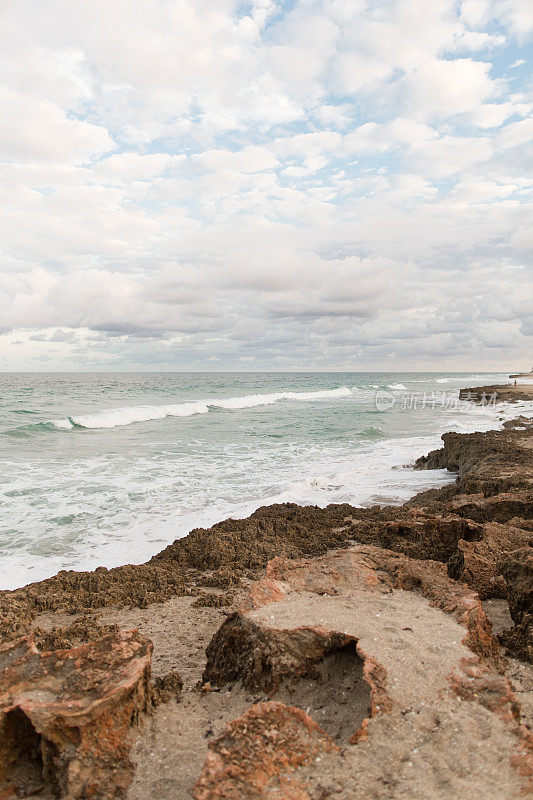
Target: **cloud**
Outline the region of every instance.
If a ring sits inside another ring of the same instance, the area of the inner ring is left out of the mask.
[[[15,162],[34,161],[41,161],[57,163],[79,163],[104,154],[115,146],[108,132],[104,127],[87,122],[69,118],[63,109],[52,103],[13,92],[4,88],[0,91],[0,114],[4,120],[9,120],[9,125],[3,125],[0,130],[0,147],[3,157]]]
[[[0,368],[33,367],[46,354],[57,367],[209,366],[271,368],[433,366],[445,363],[517,358],[527,345],[528,318],[523,304],[526,266],[531,248],[531,182],[525,177],[533,138],[530,87],[521,69],[532,5],[520,0],[378,0],[301,0],[285,5],[269,0],[205,2],[194,0],[70,4],[54,0],[46,5],[11,4],[0,36],[4,55],[0,68],[0,101],[7,124],[0,135],[0,239]]]

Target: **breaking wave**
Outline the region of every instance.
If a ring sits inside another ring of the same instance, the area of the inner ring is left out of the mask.
[[[74,428],[95,429],[106,429],[128,425],[134,423],[162,419],[166,417],[186,417],[207,413],[212,409],[236,410],[271,404],[284,400],[309,401],[334,399],[353,395],[350,389],[344,386],[336,389],[311,392],[282,392],[216,399],[202,400],[171,405],[127,407],[107,410],[96,413],[71,416],[66,418],[50,421],[51,425],[57,429],[69,430]]]

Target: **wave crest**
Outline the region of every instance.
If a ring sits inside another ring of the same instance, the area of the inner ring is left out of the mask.
[[[63,419],[52,420],[51,423],[55,428],[62,429],[82,428],[87,429],[105,429],[170,417],[185,417],[207,413],[212,409],[236,410],[264,405],[270,405],[282,400],[310,401],[345,397],[353,395],[350,389],[344,386],[336,389],[311,392],[283,392],[217,399],[203,400],[172,405],[128,407],[107,410],[91,414],[71,416]]]

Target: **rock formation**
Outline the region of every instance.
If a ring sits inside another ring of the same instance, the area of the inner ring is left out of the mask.
[[[533,660],[533,428],[522,416],[495,432],[445,435],[442,447],[417,460],[416,469],[447,469],[457,474],[456,482],[421,493],[403,505],[362,509],[342,504],[322,509],[289,503],[260,508],[247,518],[195,530],[145,563],[91,572],[68,572],[12,592],[0,592],[0,798],[30,793],[39,800],[130,796],[131,800],[514,800],[532,789],[533,690],[531,672],[521,662],[507,662],[508,654]],[[135,782],[130,783],[130,729],[141,711],[155,711],[135,740]],[[497,389],[497,399],[522,399],[513,386],[465,390],[474,402],[485,402],[490,389]],[[134,630],[125,633],[120,629],[139,626],[155,643],[155,685],[149,686],[151,643]],[[497,638],[487,614],[500,614]]]
[[[148,708],[150,695],[149,680],[152,645],[135,631],[112,634],[95,642],[70,649],[40,652],[29,636],[0,649],[0,786],[7,792],[10,787],[25,796],[41,790],[72,800],[90,798],[105,800],[124,794],[131,779],[132,767],[128,757],[130,729],[140,713]]]
[[[331,738],[338,748],[289,768],[281,746],[281,760],[273,763],[267,737],[259,730],[264,708],[235,721],[212,745],[195,791],[196,800],[290,797],[301,798],[328,797],[323,781],[330,775],[337,786],[334,796],[354,800],[372,797],[460,797],[466,789],[463,762],[469,762],[469,780],[475,783],[476,793],[464,797],[508,798],[528,789],[524,774],[533,763],[525,729],[520,725],[518,704],[508,679],[499,673],[499,648],[475,592],[448,577],[443,563],[420,561],[370,545],[356,545],[310,560],[275,559],[268,566],[265,577],[252,587],[242,609],[228,618],[209,644],[204,680],[217,687],[237,680],[249,688],[266,690],[276,707],[280,700],[301,707]],[[461,752],[458,763],[443,765],[443,753]],[[480,753],[477,730],[482,728],[485,747]],[[394,794],[394,785],[401,785],[401,794]],[[390,783],[390,794],[379,793]]]
[[[264,702],[253,706],[239,718],[228,724],[223,732],[211,743],[202,775],[194,790],[194,800],[246,800],[252,797],[274,800],[306,800],[308,796],[302,783],[291,776],[302,765],[315,761],[320,761],[320,757],[337,749],[332,739],[306,714],[299,708],[287,706],[279,702]]]

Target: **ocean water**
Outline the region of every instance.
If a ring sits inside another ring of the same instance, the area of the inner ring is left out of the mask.
[[[0,588],[13,588],[51,575],[61,569],[82,569],[142,562],[196,526],[208,526],[224,518],[244,516],[263,504],[288,501],[323,506],[336,501],[364,506],[374,503],[401,503],[420,490],[443,485],[454,477],[444,471],[412,471],[414,459],[440,445],[440,435],[449,429],[464,432],[494,428],[523,409],[503,406],[480,407],[457,400],[458,387],[506,382],[507,375],[450,373],[161,374],[0,374]]]

